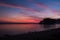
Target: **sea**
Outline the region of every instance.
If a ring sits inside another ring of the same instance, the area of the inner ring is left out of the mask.
[[[9,35],[14,35],[23,34],[31,32],[37,32],[49,30],[54,29],[60,28],[60,24],[55,24],[49,25],[37,24],[0,24],[0,36]]]

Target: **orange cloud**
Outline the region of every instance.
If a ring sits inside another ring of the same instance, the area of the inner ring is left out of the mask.
[[[36,19],[35,20],[32,18],[28,18],[30,17],[26,18],[27,19],[23,18],[19,19],[13,18],[0,18],[0,23],[1,21],[4,22],[17,22],[28,23],[38,23],[40,21]]]

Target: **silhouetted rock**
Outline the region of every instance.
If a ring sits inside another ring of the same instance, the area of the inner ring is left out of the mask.
[[[60,24],[60,19],[57,19],[56,22],[58,24]]]
[[[40,24],[48,24],[46,25],[51,24],[55,24],[56,22],[56,20],[55,19],[45,18],[44,20],[39,23]]]

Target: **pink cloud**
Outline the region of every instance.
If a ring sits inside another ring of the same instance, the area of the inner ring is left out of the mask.
[[[58,12],[57,10],[53,9],[52,8],[52,12],[55,12],[53,13]]]
[[[37,11],[31,8],[29,8],[21,6],[9,4],[0,3],[0,6],[8,7],[13,8],[18,8],[24,10],[24,13],[23,14],[27,16],[27,14],[29,18],[30,16],[32,20],[39,20],[38,17],[32,17],[32,16],[25,13],[29,12],[33,12],[33,13],[37,12]]]
[[[0,3],[0,6],[8,7],[12,8],[16,8],[21,9],[27,11],[38,11],[31,8],[26,7],[17,5],[8,4]]]
[[[60,2],[53,2],[53,4],[60,5]]]
[[[35,1],[33,0],[26,0],[29,2]]]
[[[25,9],[28,9],[26,7],[19,5],[21,6],[13,4],[12,4],[0,3],[0,6],[8,7],[13,8]]]
[[[42,3],[39,3],[35,5],[41,8],[47,9],[49,7],[47,6]]]
[[[9,4],[0,3],[0,6],[8,7],[12,8],[16,8],[21,9],[26,13],[27,12],[32,12],[33,13],[38,12],[38,11],[31,8],[29,8],[22,6],[15,5]]]
[[[34,20],[41,20],[41,18],[36,16],[33,16],[33,14],[31,15],[27,13],[26,15],[26,12],[22,12],[23,15],[29,17]]]
[[[24,6],[19,6],[20,5],[4,4],[4,3],[0,3],[0,6],[4,6],[4,7],[10,7],[10,8],[18,8],[18,9],[22,9],[23,10],[23,13],[21,13],[32,18],[31,19],[34,19],[34,20],[37,19],[37,20],[40,20],[40,18],[42,15],[43,17],[49,16],[47,14],[44,14],[45,12],[43,11],[43,12],[38,12],[38,11],[31,8],[25,7]],[[41,3],[35,5],[41,8],[47,9],[49,7]],[[51,10],[54,13],[57,12],[57,10],[51,9]],[[29,14],[28,12],[32,12],[32,15]],[[37,17],[36,16],[33,16],[33,15],[37,15]],[[46,15],[46,16],[43,15]],[[40,15],[38,16],[38,15]],[[50,9],[49,9],[50,10]],[[40,17],[39,17],[40,16]]]

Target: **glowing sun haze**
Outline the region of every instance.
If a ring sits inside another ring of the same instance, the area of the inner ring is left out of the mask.
[[[4,22],[15,22],[28,23],[37,23],[41,21],[45,18],[51,18],[56,19],[60,18],[60,0],[0,0],[0,23],[1,21]]]

